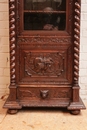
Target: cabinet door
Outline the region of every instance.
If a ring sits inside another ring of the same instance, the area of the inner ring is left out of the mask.
[[[56,84],[65,83],[70,84],[72,81],[72,66],[73,68],[72,61],[72,51],[71,40],[69,37],[68,42],[70,43],[67,43],[67,39],[65,38],[61,41],[61,37],[60,40],[60,42],[62,42],[64,43],[59,43],[59,39],[60,38],[47,38],[47,40],[44,36],[44,40],[43,39],[43,37],[38,39],[39,38],[32,39],[32,37],[30,42],[30,36],[28,39],[28,37],[26,38],[20,38],[19,41],[19,47],[18,45],[19,50],[18,53],[19,51],[18,57],[19,69],[18,73],[19,72],[20,81],[23,82],[33,83],[33,84],[42,82],[44,84],[48,84],[46,83],[52,84],[52,83]],[[56,39],[56,44],[55,42]],[[33,44],[32,42],[33,40]],[[22,40],[24,41],[21,41]],[[42,41],[43,40],[43,43]],[[41,41],[41,44],[40,42]],[[65,41],[65,44],[64,42]]]
[[[73,47],[72,32],[73,34],[72,28],[68,26],[69,24],[73,25],[73,20],[72,16],[73,12],[73,5],[71,0],[22,0],[19,5],[19,9],[18,13],[20,13],[20,19],[18,23],[19,25],[18,31],[19,29],[19,34],[17,38],[18,52],[17,61],[19,64],[18,73],[19,71],[18,82],[23,83],[25,82],[29,84],[36,84],[34,83],[43,84],[71,84],[72,82],[72,78],[73,64],[72,60],[73,54]]]

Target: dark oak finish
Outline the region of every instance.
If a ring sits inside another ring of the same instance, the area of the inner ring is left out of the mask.
[[[52,1],[44,0],[9,0],[9,24],[10,40],[9,38],[10,44],[10,87],[9,85],[10,92],[9,96],[7,100],[4,105],[4,108],[8,108],[8,113],[14,114],[17,113],[17,110],[23,107],[67,107],[67,109],[71,111],[71,113],[76,115],[80,113],[80,109],[86,109],[83,103],[79,97],[79,87],[78,83],[79,71],[79,57],[80,35],[80,12],[81,6],[80,0],[50,0]]]

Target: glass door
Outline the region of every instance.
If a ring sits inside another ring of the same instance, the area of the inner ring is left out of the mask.
[[[61,31],[66,30],[66,0],[24,0],[24,4],[22,5],[24,5],[23,9],[24,7],[23,14],[23,21],[24,25],[23,29],[26,31],[40,30],[47,31]]]

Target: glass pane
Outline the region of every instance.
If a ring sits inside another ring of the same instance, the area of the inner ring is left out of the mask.
[[[50,7],[51,8],[53,9],[51,10],[66,10],[66,0],[24,0],[24,9],[27,10],[43,10]]]
[[[54,13],[39,13],[41,12],[37,13],[33,12],[34,13],[24,13],[24,30],[40,30],[49,31],[49,30],[53,31],[57,30],[55,31],[60,30],[65,30],[66,24],[66,14],[64,13],[65,14],[60,13],[62,14]]]

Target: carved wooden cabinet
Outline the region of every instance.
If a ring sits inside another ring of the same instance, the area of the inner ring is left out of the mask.
[[[5,104],[4,103],[4,108],[8,108],[8,113],[16,113],[18,109],[20,109],[23,107],[65,107],[69,110],[74,114],[79,114],[80,110],[85,108],[85,107],[82,101],[79,97],[79,87],[78,83],[79,71],[79,57],[80,35],[80,0],[9,0],[9,19],[10,41],[10,93],[8,98]]]

